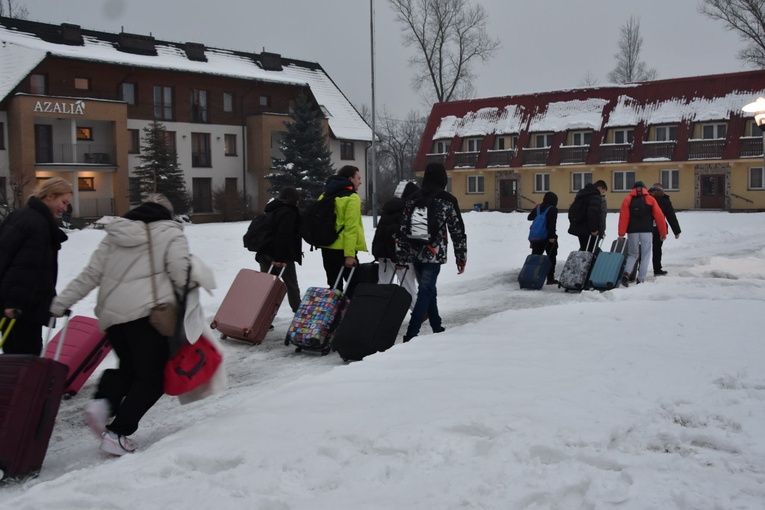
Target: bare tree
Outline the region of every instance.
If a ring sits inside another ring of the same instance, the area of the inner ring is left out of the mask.
[[[705,0],[699,7],[699,12],[714,20],[723,21],[727,30],[736,31],[740,37],[746,44],[745,48],[739,52],[738,57],[742,61],[752,65],[757,68],[765,68],[765,0]]]
[[[470,97],[473,91],[472,84],[474,77],[473,65],[478,60],[485,62],[493,57],[499,47],[499,41],[489,37],[487,30],[488,15],[480,5],[471,6],[468,0],[388,0],[397,16],[397,21],[403,25],[403,42],[406,47],[414,46],[417,54],[409,60],[416,72],[412,82],[413,89],[423,92],[423,96],[429,107],[434,101],[441,102]]]
[[[598,85],[599,81],[597,77],[589,70],[588,70],[580,81],[579,86],[586,87],[593,87]]]
[[[4,0],[6,1],[0,0],[0,16],[12,18],[23,19],[27,19],[29,14],[27,7],[23,5],[19,5],[15,0]]]
[[[655,79],[657,74],[655,69],[649,69],[644,62],[640,62],[640,54],[643,40],[640,34],[640,20],[632,15],[625,24],[621,26],[621,34],[619,42],[619,52],[614,55],[617,60],[617,65],[608,75],[608,79],[614,83],[623,84],[644,81],[649,81]]]

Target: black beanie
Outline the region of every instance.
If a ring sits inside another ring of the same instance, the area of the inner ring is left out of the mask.
[[[548,204],[552,206],[557,206],[558,200],[558,196],[553,192],[546,192],[543,199],[543,203]]]
[[[401,195],[401,199],[405,199],[419,190],[419,188],[416,183],[412,182],[408,182],[405,187]]]
[[[448,179],[445,167],[440,163],[431,163],[426,166],[422,186],[425,187],[429,185],[435,185],[443,189],[445,189],[448,183]]]

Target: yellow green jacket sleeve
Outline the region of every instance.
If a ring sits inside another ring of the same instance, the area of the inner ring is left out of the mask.
[[[334,243],[327,247],[331,249],[342,249],[345,257],[355,257],[357,252],[362,251],[368,251],[363,228],[361,212],[361,202],[358,194],[354,193],[352,195],[335,198],[336,230],[340,231],[339,237]]]

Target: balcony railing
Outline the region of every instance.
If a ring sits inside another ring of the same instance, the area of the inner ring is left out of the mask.
[[[479,152],[456,152],[455,155],[455,167],[475,167],[475,165],[479,155]]]
[[[645,141],[643,144],[643,160],[652,159],[664,159],[671,160],[676,142],[674,141]]]
[[[515,155],[515,150],[510,149],[510,150],[487,150],[488,160],[488,166],[509,166],[511,161]]]
[[[98,198],[94,199],[79,199],[79,213],[80,217],[99,217],[107,215],[114,215],[114,200],[111,198]]]
[[[689,140],[689,153],[688,158],[689,160],[710,159],[721,159],[723,148],[725,144],[725,139],[696,139],[694,140]]]
[[[744,137],[740,138],[740,157],[763,157],[763,138],[758,136],[756,137]]]
[[[522,152],[522,165],[545,165],[547,161],[549,155],[550,147],[545,147],[543,148],[524,148]]]
[[[446,159],[446,153],[429,153],[431,154],[426,154],[425,160],[426,159],[426,164],[433,163],[444,163]]]
[[[602,144],[601,149],[600,162],[623,162],[627,161],[627,156],[632,145],[629,143],[625,144]]]
[[[561,164],[568,164],[585,163],[590,147],[589,145],[584,145],[582,146],[565,146],[561,147]]]
[[[36,147],[36,164],[42,164],[53,163],[78,164],[114,165],[116,159],[115,157],[116,151],[115,145],[89,144],[54,144],[51,150],[44,150],[41,146]]]

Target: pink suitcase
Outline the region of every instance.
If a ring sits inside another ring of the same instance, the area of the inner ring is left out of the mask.
[[[211,328],[219,330],[223,338],[229,337],[257,344],[261,343],[265,337],[287,292],[286,285],[278,276],[248,269],[241,269],[233,282],[211,324]]]
[[[97,319],[83,316],[74,316],[69,320],[65,343],[61,349],[59,361],[69,367],[65,384],[64,394],[71,396],[76,395],[98,366],[112,349],[105,333],[99,330]],[[53,359],[62,333],[58,332],[45,348],[44,358]]]

